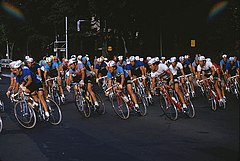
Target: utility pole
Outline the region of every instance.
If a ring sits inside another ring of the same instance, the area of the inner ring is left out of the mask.
[[[65,56],[67,60],[68,58],[68,18],[67,17],[65,18],[66,24],[66,55]]]
[[[162,41],[162,24],[160,22],[160,59],[163,55],[163,54],[162,51],[163,53],[162,46],[163,48]]]

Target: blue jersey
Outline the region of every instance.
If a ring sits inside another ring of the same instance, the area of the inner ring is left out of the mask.
[[[99,66],[99,64],[97,64],[96,63],[95,68],[99,70],[103,70],[106,69],[107,64],[104,62]]]
[[[136,61],[135,65],[133,66],[130,64],[128,64],[125,68],[126,70],[130,70],[132,75],[137,76],[141,76],[142,73],[141,72],[140,67],[145,65],[139,61]]]
[[[120,77],[123,73],[124,75],[124,77],[127,78],[128,77],[128,73],[125,71],[124,70],[121,66],[117,66],[116,68],[116,72],[114,73],[110,73],[112,72],[108,71],[107,76],[110,80],[112,77]]]
[[[38,79],[37,78],[36,74],[32,73],[30,69],[24,68],[26,69],[22,69],[22,75],[18,76],[16,76],[16,81],[20,84],[24,83],[22,82],[27,82],[28,81],[28,77],[31,76],[32,78],[32,83],[37,84],[42,82]]]
[[[236,62],[232,64],[228,63],[226,65],[226,70],[230,70],[229,71],[231,70],[236,71],[237,68],[239,68],[238,63]]]
[[[44,70],[47,71],[53,70],[58,68],[58,64],[55,62],[54,61],[50,67],[47,63],[44,67]]]
[[[223,58],[220,62],[220,67],[221,65],[224,71],[226,70],[226,64],[230,62],[229,61],[227,58],[227,62],[224,62]]]
[[[189,69],[189,65],[191,65],[191,62],[189,60],[185,60],[183,64],[181,65],[183,65],[183,69],[185,74],[190,74],[191,72],[190,67]]]

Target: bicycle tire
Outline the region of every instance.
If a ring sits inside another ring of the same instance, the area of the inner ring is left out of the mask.
[[[146,101],[144,98],[143,96],[142,98],[142,95],[138,93],[137,95],[136,93],[137,101],[137,102],[139,106],[139,113],[138,111],[139,115],[144,116],[147,114]]]
[[[238,100],[239,98],[239,93],[240,95],[239,89],[239,85],[237,81],[235,80],[234,84],[235,90],[235,95]]]
[[[60,95],[59,95],[57,90],[53,90],[52,96],[52,100],[54,100],[60,107],[61,103],[61,100]]]
[[[114,111],[120,118],[125,120],[129,118],[130,113],[129,108],[127,102],[125,102],[121,96],[119,95],[121,94],[117,94],[115,93],[110,97],[112,97],[111,100],[112,107]]]
[[[218,110],[217,109],[217,102],[214,96],[213,97],[211,92],[210,94],[211,105],[211,109],[214,111]]]
[[[175,121],[176,119],[177,121],[178,115],[177,109],[174,103],[166,96],[160,95],[160,106],[164,114],[165,115],[171,120]]]
[[[101,98],[99,94],[95,92],[96,98],[99,105],[99,106],[96,111],[97,111],[98,114],[102,115],[106,113],[106,110],[104,102]]]
[[[48,108],[50,116],[49,117],[49,121],[52,125],[56,125],[60,124],[60,123],[62,120],[62,115],[61,110],[59,106],[54,100],[50,99],[47,99],[50,101],[47,101]]]
[[[0,112],[4,112],[5,110],[4,102],[0,100]]]
[[[184,101],[186,102],[187,110],[185,113],[185,115],[186,115],[190,118],[194,118],[195,114],[195,110],[194,106],[191,101],[190,98],[188,98]]]
[[[82,95],[77,94],[75,97],[75,104],[78,110],[84,117],[89,118],[91,114],[91,109],[88,101],[86,101],[86,97],[85,99]]]
[[[35,127],[37,119],[36,117],[35,110],[34,112],[33,107],[25,102],[17,102],[14,107],[14,115],[16,119],[21,126],[25,128],[30,129],[34,127]],[[21,106],[23,106],[23,105],[27,107],[23,107],[26,109],[25,113],[22,113],[25,111],[23,111]],[[20,115],[18,115],[18,110],[20,110]]]
[[[0,133],[1,133],[3,128],[3,124],[1,116],[0,117]]]

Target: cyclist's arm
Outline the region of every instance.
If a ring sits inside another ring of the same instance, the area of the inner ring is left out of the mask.
[[[25,87],[29,86],[32,82],[32,78],[30,74],[27,78],[27,83],[26,81]]]
[[[130,78],[132,77],[131,72],[131,70],[127,70],[128,74]]]
[[[58,67],[56,68],[58,73],[58,77],[62,76],[60,74],[60,68]]]
[[[47,79],[47,72],[49,71],[45,70],[44,73],[44,77],[46,81]]]
[[[86,68],[85,67],[81,69],[82,77],[83,82],[85,78],[85,70]]]
[[[168,69],[166,72],[170,75],[170,79],[173,80],[173,76],[172,72]]]
[[[215,74],[215,70],[213,65],[211,68],[212,72],[212,76],[216,75]]]
[[[124,74],[123,72],[121,75],[121,84],[123,87],[125,79]]]
[[[37,70],[39,76],[41,77],[41,69],[39,67]]]
[[[96,68],[95,70],[96,78],[99,78],[98,73],[98,69]]]
[[[152,77],[151,82],[152,80],[151,85],[153,91],[155,88],[156,77]]]
[[[145,73],[144,66],[141,66],[140,69],[143,76],[145,75]]]
[[[194,75],[194,70],[191,64],[188,65],[188,66],[192,74],[193,73]]]
[[[182,75],[184,76],[185,74],[183,68],[180,69]]]

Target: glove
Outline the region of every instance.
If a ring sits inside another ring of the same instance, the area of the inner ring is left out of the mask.
[[[99,79],[97,77],[96,79],[96,83],[98,83]]]
[[[22,90],[23,91],[25,92],[27,88],[21,84],[20,87]]]
[[[84,81],[82,79],[79,84],[82,85],[84,85]]]
[[[70,92],[71,88],[70,86],[66,86],[67,91]]]
[[[7,91],[6,94],[9,99],[10,91]]]
[[[213,76],[212,75],[209,77],[212,82],[213,80]]]
[[[196,84],[199,85],[199,80],[196,80]]]
[[[120,84],[119,87],[121,89],[124,87]]]
[[[169,82],[170,86],[171,85],[173,84],[173,80],[171,79]]]

